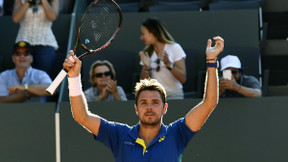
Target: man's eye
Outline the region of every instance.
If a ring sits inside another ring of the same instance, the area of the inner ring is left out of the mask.
[[[160,103],[158,102],[153,102],[154,105],[158,105]]]

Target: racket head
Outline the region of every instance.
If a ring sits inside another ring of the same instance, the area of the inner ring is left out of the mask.
[[[108,46],[115,38],[119,31],[122,23],[123,15],[121,10],[118,4],[113,0],[96,0],[90,4],[86,9],[82,17],[78,27],[77,34],[77,43],[87,52],[78,57],[81,59],[87,56],[92,53],[95,53],[102,50]]]

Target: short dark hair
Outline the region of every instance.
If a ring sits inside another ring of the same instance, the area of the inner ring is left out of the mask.
[[[164,87],[163,87],[161,83],[160,83],[155,79],[147,78],[149,79],[145,79],[141,80],[137,83],[136,82],[135,91],[135,102],[136,106],[139,98],[140,93],[145,90],[156,91],[158,91],[160,93],[163,103],[166,103],[166,91]]]

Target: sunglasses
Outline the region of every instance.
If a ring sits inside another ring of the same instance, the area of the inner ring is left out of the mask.
[[[105,76],[105,77],[110,76],[111,76],[111,72],[109,71],[102,73],[98,73],[94,74],[94,77],[99,78]]]
[[[238,74],[239,72],[239,70],[233,70],[230,72],[234,75]]]
[[[15,54],[17,56],[21,56],[22,55],[26,56],[30,55],[30,52],[26,51],[27,52],[22,52],[16,51]]]
[[[156,69],[157,73],[160,69],[160,59],[158,58],[157,57],[156,61],[155,61],[157,65]]]

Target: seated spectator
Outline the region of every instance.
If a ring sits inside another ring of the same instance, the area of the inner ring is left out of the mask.
[[[250,76],[243,74],[243,69],[241,69],[241,63],[238,57],[232,55],[228,55],[221,59],[221,68],[222,74],[224,70],[231,70],[231,78],[227,78],[229,79],[223,77],[220,79],[219,90],[221,97],[260,97],[262,93],[260,84],[257,78],[253,76]]]
[[[33,57],[30,50],[30,45],[26,42],[21,41],[14,45],[14,52],[12,56],[12,60],[15,65],[15,69],[6,70],[0,74],[0,103],[4,103],[23,102],[25,101],[30,102],[46,102],[46,97],[39,97],[42,96],[46,96],[48,95],[45,91],[48,87],[52,81],[46,72],[36,69],[32,68],[31,64],[33,61]]]
[[[186,81],[186,66],[185,61],[186,55],[180,44],[176,43],[173,38],[164,25],[162,21],[156,18],[148,18],[142,23],[141,30],[141,34],[140,39],[144,42],[145,46],[144,50],[139,52],[140,60],[141,58],[140,65],[142,66],[141,79],[150,78],[150,77],[160,82],[164,87],[167,93],[167,99],[184,99],[183,85]]]
[[[117,81],[114,80],[116,76],[116,74],[113,66],[110,62],[106,60],[100,61],[98,60],[93,63],[90,69],[89,75],[92,86],[84,92],[87,100],[87,102],[104,101],[114,101],[116,100],[127,101],[127,98],[125,93],[122,87],[121,86],[117,86]]]

